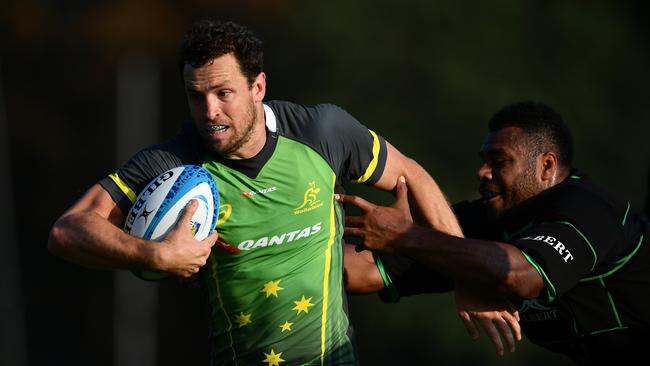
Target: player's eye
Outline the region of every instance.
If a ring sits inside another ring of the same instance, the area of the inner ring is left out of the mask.
[[[506,165],[507,163],[507,159],[495,159],[490,162],[490,165],[494,168],[500,168]]]

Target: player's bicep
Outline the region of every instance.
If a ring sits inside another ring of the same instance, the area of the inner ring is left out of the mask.
[[[393,190],[395,187],[399,176],[407,176],[409,164],[412,164],[412,160],[404,155],[386,140],[386,147],[387,153],[385,166],[382,174],[374,185],[374,187],[384,190],[389,191]]]
[[[124,221],[124,213],[116,204],[110,194],[99,184],[94,184],[64,215],[76,213],[93,213],[108,220],[116,226],[121,226]]]

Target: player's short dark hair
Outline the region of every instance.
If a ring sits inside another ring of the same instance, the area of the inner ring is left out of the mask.
[[[194,22],[188,31],[184,34],[179,51],[179,68],[182,73],[186,63],[195,68],[202,67],[212,60],[226,54],[233,53],[239,64],[241,71],[251,85],[263,69],[263,53],[261,40],[250,29],[231,21],[224,21],[207,19]]]
[[[536,155],[549,151],[554,151],[558,156],[559,163],[565,167],[572,167],[573,151],[572,135],[569,128],[562,118],[560,114],[547,105],[539,102],[527,101],[523,101],[507,105],[493,115],[488,124],[490,132],[495,132],[507,127],[520,127],[529,138],[526,142],[530,152]]]

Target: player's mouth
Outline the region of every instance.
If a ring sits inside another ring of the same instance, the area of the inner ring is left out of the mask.
[[[485,187],[481,187],[480,189],[479,187],[479,194],[480,192],[482,202],[486,204],[492,203],[498,199],[501,195],[500,193],[494,190]]]
[[[205,125],[205,130],[208,134],[215,135],[225,132],[229,127],[225,125]]]

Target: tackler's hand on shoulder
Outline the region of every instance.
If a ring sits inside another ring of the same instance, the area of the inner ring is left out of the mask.
[[[341,202],[346,203],[350,203],[360,208],[364,213],[360,216],[347,216],[345,222],[345,235],[361,238],[363,246],[370,250],[375,250],[391,254],[395,253],[400,241],[406,240],[409,231],[413,225],[413,220],[409,211],[408,192],[404,178],[400,177],[399,181],[396,188],[396,202],[390,207],[376,205],[358,196],[350,195],[337,194],[336,199]]]

